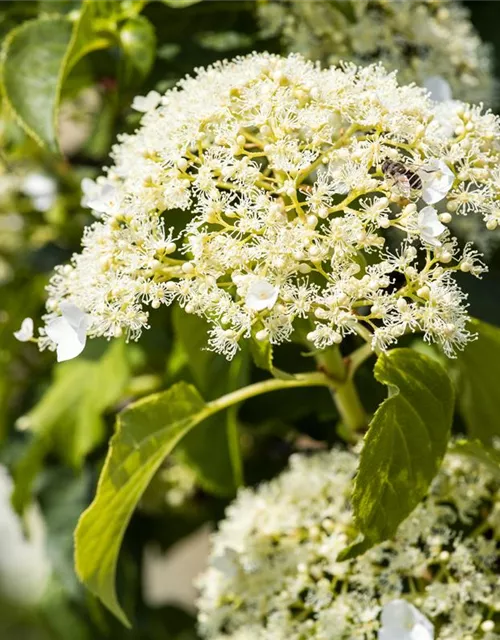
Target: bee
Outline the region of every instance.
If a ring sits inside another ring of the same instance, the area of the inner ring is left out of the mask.
[[[410,199],[412,191],[422,191],[422,181],[419,175],[410,169],[402,162],[385,159],[381,167],[383,174],[387,177],[391,178],[401,196]]]

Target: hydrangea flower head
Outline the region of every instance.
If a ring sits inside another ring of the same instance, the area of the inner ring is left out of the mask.
[[[500,482],[481,463],[449,453],[426,498],[400,526],[394,538],[375,547],[353,560],[339,562],[336,557],[356,536],[350,500],[352,481],[357,465],[357,454],[333,450],[310,456],[292,455],[289,469],[255,489],[241,489],[213,537],[208,569],[199,579],[199,631],[205,640],[423,640],[494,640],[500,632],[500,613],[498,567],[500,559]]]
[[[83,203],[92,208],[98,220],[85,232],[82,252],[57,270],[51,281],[40,347],[57,347],[48,329],[61,314],[61,305],[69,302],[88,316],[87,336],[137,338],[148,325],[149,309],[177,301],[187,312],[202,316],[210,323],[209,348],[232,358],[243,339],[258,338],[277,344],[290,340],[297,318],[310,320],[309,340],[318,350],[341,341],[346,334],[370,332],[374,349],[385,349],[406,332],[421,331],[427,340],[438,342],[450,356],[468,342],[466,301],[453,276],[466,262],[468,272],[479,277],[484,268],[470,244],[461,249],[446,225],[456,216],[473,216],[492,229],[500,219],[500,129],[497,117],[476,107],[462,105],[443,121],[436,103],[416,86],[398,86],[396,76],[375,65],[361,70],[352,65],[324,70],[295,54],[285,58],[267,54],[255,54],[200,70],[160,98],[155,94],[138,102],[145,111],[139,130],[120,138],[112,153],[114,164],[94,182],[85,180]]]
[[[482,101],[489,105],[494,102],[495,86],[491,47],[483,42],[472,24],[468,10],[457,0],[405,0],[398,2],[387,0],[346,0],[339,2],[316,0],[312,2],[291,0],[276,0],[258,3],[258,12],[264,37],[280,35],[287,51],[301,53],[306,57],[330,65],[346,59],[362,66],[380,60],[388,70],[398,70],[400,82],[405,84],[414,82],[429,89],[436,100],[457,99],[475,103]]]

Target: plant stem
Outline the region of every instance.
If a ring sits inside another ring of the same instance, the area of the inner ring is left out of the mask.
[[[320,367],[331,380],[330,390],[334,401],[341,418],[342,423],[346,431],[345,436],[348,441],[356,441],[359,437],[359,432],[364,430],[368,425],[368,419],[356,389],[349,367],[344,361],[340,352],[339,348],[335,346],[327,349],[317,355],[316,359]]]
[[[203,419],[219,411],[227,408],[235,404],[256,396],[266,393],[282,389],[312,386],[323,386],[331,388],[337,384],[329,378],[325,373],[317,372],[312,372],[297,375],[289,379],[278,379],[274,378],[265,380],[242,388],[225,395],[210,402],[206,406],[200,413]]]

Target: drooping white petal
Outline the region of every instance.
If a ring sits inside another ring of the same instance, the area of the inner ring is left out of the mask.
[[[435,75],[437,76],[430,76],[425,79],[424,84],[425,88],[429,91],[432,99],[436,102],[446,102],[453,99],[451,88],[448,82],[441,76]]]
[[[96,185],[95,189],[90,188],[90,186],[87,187],[88,191],[82,198],[82,204],[87,207],[90,208],[99,213],[114,214],[118,209],[118,191],[113,185],[106,183],[108,184]]]
[[[33,337],[33,333],[34,327],[33,320],[27,316],[22,322],[20,329],[13,334],[18,341],[25,342],[29,341]]]
[[[441,242],[438,239],[441,234],[446,230],[446,226],[442,224],[439,220],[438,214],[435,208],[431,206],[427,206],[420,211],[418,217],[418,231],[422,240],[432,246],[436,247],[441,246]]]
[[[84,349],[86,342],[86,335],[89,323],[89,317],[77,307],[71,303],[64,302],[60,304],[62,316],[51,320],[46,327],[47,336],[56,344],[57,360],[60,362],[71,359],[79,355]]]
[[[418,174],[422,182],[422,199],[428,204],[434,204],[442,200],[450,190],[455,179],[455,175],[444,161],[440,160],[434,160],[418,171]]]
[[[149,111],[153,109],[160,103],[161,99],[161,95],[156,91],[152,90],[145,96],[136,96],[133,101],[131,105],[134,110],[141,112],[145,112]]]
[[[246,295],[245,302],[247,308],[255,311],[259,311],[272,308],[278,299],[279,289],[264,279],[256,279],[249,287]]]
[[[415,607],[410,603],[401,599],[396,599],[384,606],[381,616],[381,627],[378,633],[379,640],[434,640],[434,628],[431,622]]]

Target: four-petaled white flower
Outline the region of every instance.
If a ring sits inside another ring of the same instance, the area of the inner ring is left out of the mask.
[[[441,76],[430,76],[425,79],[424,86],[429,92],[432,99],[436,102],[447,102],[453,99],[451,88],[448,82]]]
[[[416,607],[404,600],[400,599],[396,599],[384,606],[382,611],[381,618],[382,625],[378,633],[379,640],[434,640],[434,628],[432,624]]]
[[[46,327],[46,335],[57,345],[57,362],[69,360],[79,355],[84,349],[86,342],[86,335],[89,324],[89,316],[83,312],[75,305],[71,303],[63,302],[60,305],[62,316],[55,318],[48,323]]]
[[[145,96],[136,96],[133,101],[131,106],[135,110],[141,112],[147,112],[154,109],[161,101],[161,95],[156,91],[152,90]]]
[[[54,179],[49,176],[39,173],[30,173],[24,180],[22,186],[23,192],[31,198],[34,208],[39,211],[43,212],[48,210],[51,208],[55,201],[57,193],[57,185]]]
[[[117,212],[118,208],[118,191],[114,186],[108,183],[101,184],[88,178],[83,178],[81,185],[83,195],[81,201],[81,205],[89,208],[99,213],[113,214]]]
[[[455,180],[455,175],[444,161],[435,159],[429,163],[418,172],[420,178],[422,182],[422,199],[428,204],[434,204],[444,199],[450,190]]]
[[[427,206],[421,210],[418,215],[418,231],[422,240],[428,244],[435,247],[441,246],[441,243],[438,239],[441,234],[446,230],[446,226],[442,224],[439,220],[438,214],[435,208],[431,206]]]
[[[26,342],[31,340],[33,336],[34,325],[33,321],[30,317],[26,317],[22,322],[20,329],[13,334],[16,339],[21,342]]]
[[[245,300],[246,307],[255,311],[261,311],[265,309],[271,309],[275,304],[277,300],[279,292],[279,289],[264,279],[257,279],[249,286]]]

